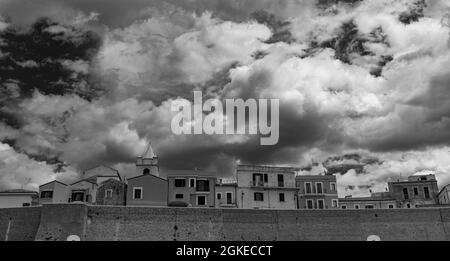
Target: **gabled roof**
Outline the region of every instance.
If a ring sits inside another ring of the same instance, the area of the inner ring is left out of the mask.
[[[71,184],[71,186],[84,181],[89,183],[97,185],[97,183],[92,181],[88,179],[84,179],[80,180]]]
[[[48,182],[39,186],[40,187],[50,184],[55,182],[61,184],[65,186],[69,186],[68,185],[64,183],[57,180],[53,180],[53,181]]]
[[[100,168],[108,169],[115,173],[120,180],[122,180],[122,178],[118,170],[115,169],[111,167],[102,164],[95,167],[91,168],[88,169],[83,171],[83,176],[85,176],[87,172]],[[93,175],[88,178],[99,177],[112,177],[114,176],[108,175]]]
[[[160,179],[166,181],[167,181],[167,179],[157,176],[149,174],[143,174],[145,175],[141,175],[133,177],[127,179],[128,181],[130,180],[144,177],[149,176]]]

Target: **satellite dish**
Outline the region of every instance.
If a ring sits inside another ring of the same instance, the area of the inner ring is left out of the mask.
[[[71,235],[67,237],[67,241],[81,241],[80,237],[76,235]]]
[[[369,237],[368,235],[367,241],[381,241],[381,238],[379,236],[375,235],[370,235]]]

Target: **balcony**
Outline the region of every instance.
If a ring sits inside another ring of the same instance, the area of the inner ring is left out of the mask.
[[[268,185],[268,184],[263,182],[263,181],[254,180],[250,182],[250,186],[253,187],[267,187]]]

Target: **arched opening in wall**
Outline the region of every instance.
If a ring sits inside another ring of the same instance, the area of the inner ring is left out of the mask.
[[[150,170],[147,168],[143,170],[143,175],[149,175],[150,174]]]

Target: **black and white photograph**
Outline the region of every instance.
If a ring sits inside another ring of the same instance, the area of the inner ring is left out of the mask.
[[[146,241],[146,246],[177,241],[168,252],[173,257],[195,256],[202,260],[216,256],[277,256],[281,251],[277,241],[288,241],[294,246],[304,241],[450,241],[450,0],[4,0],[0,0],[0,241]]]

